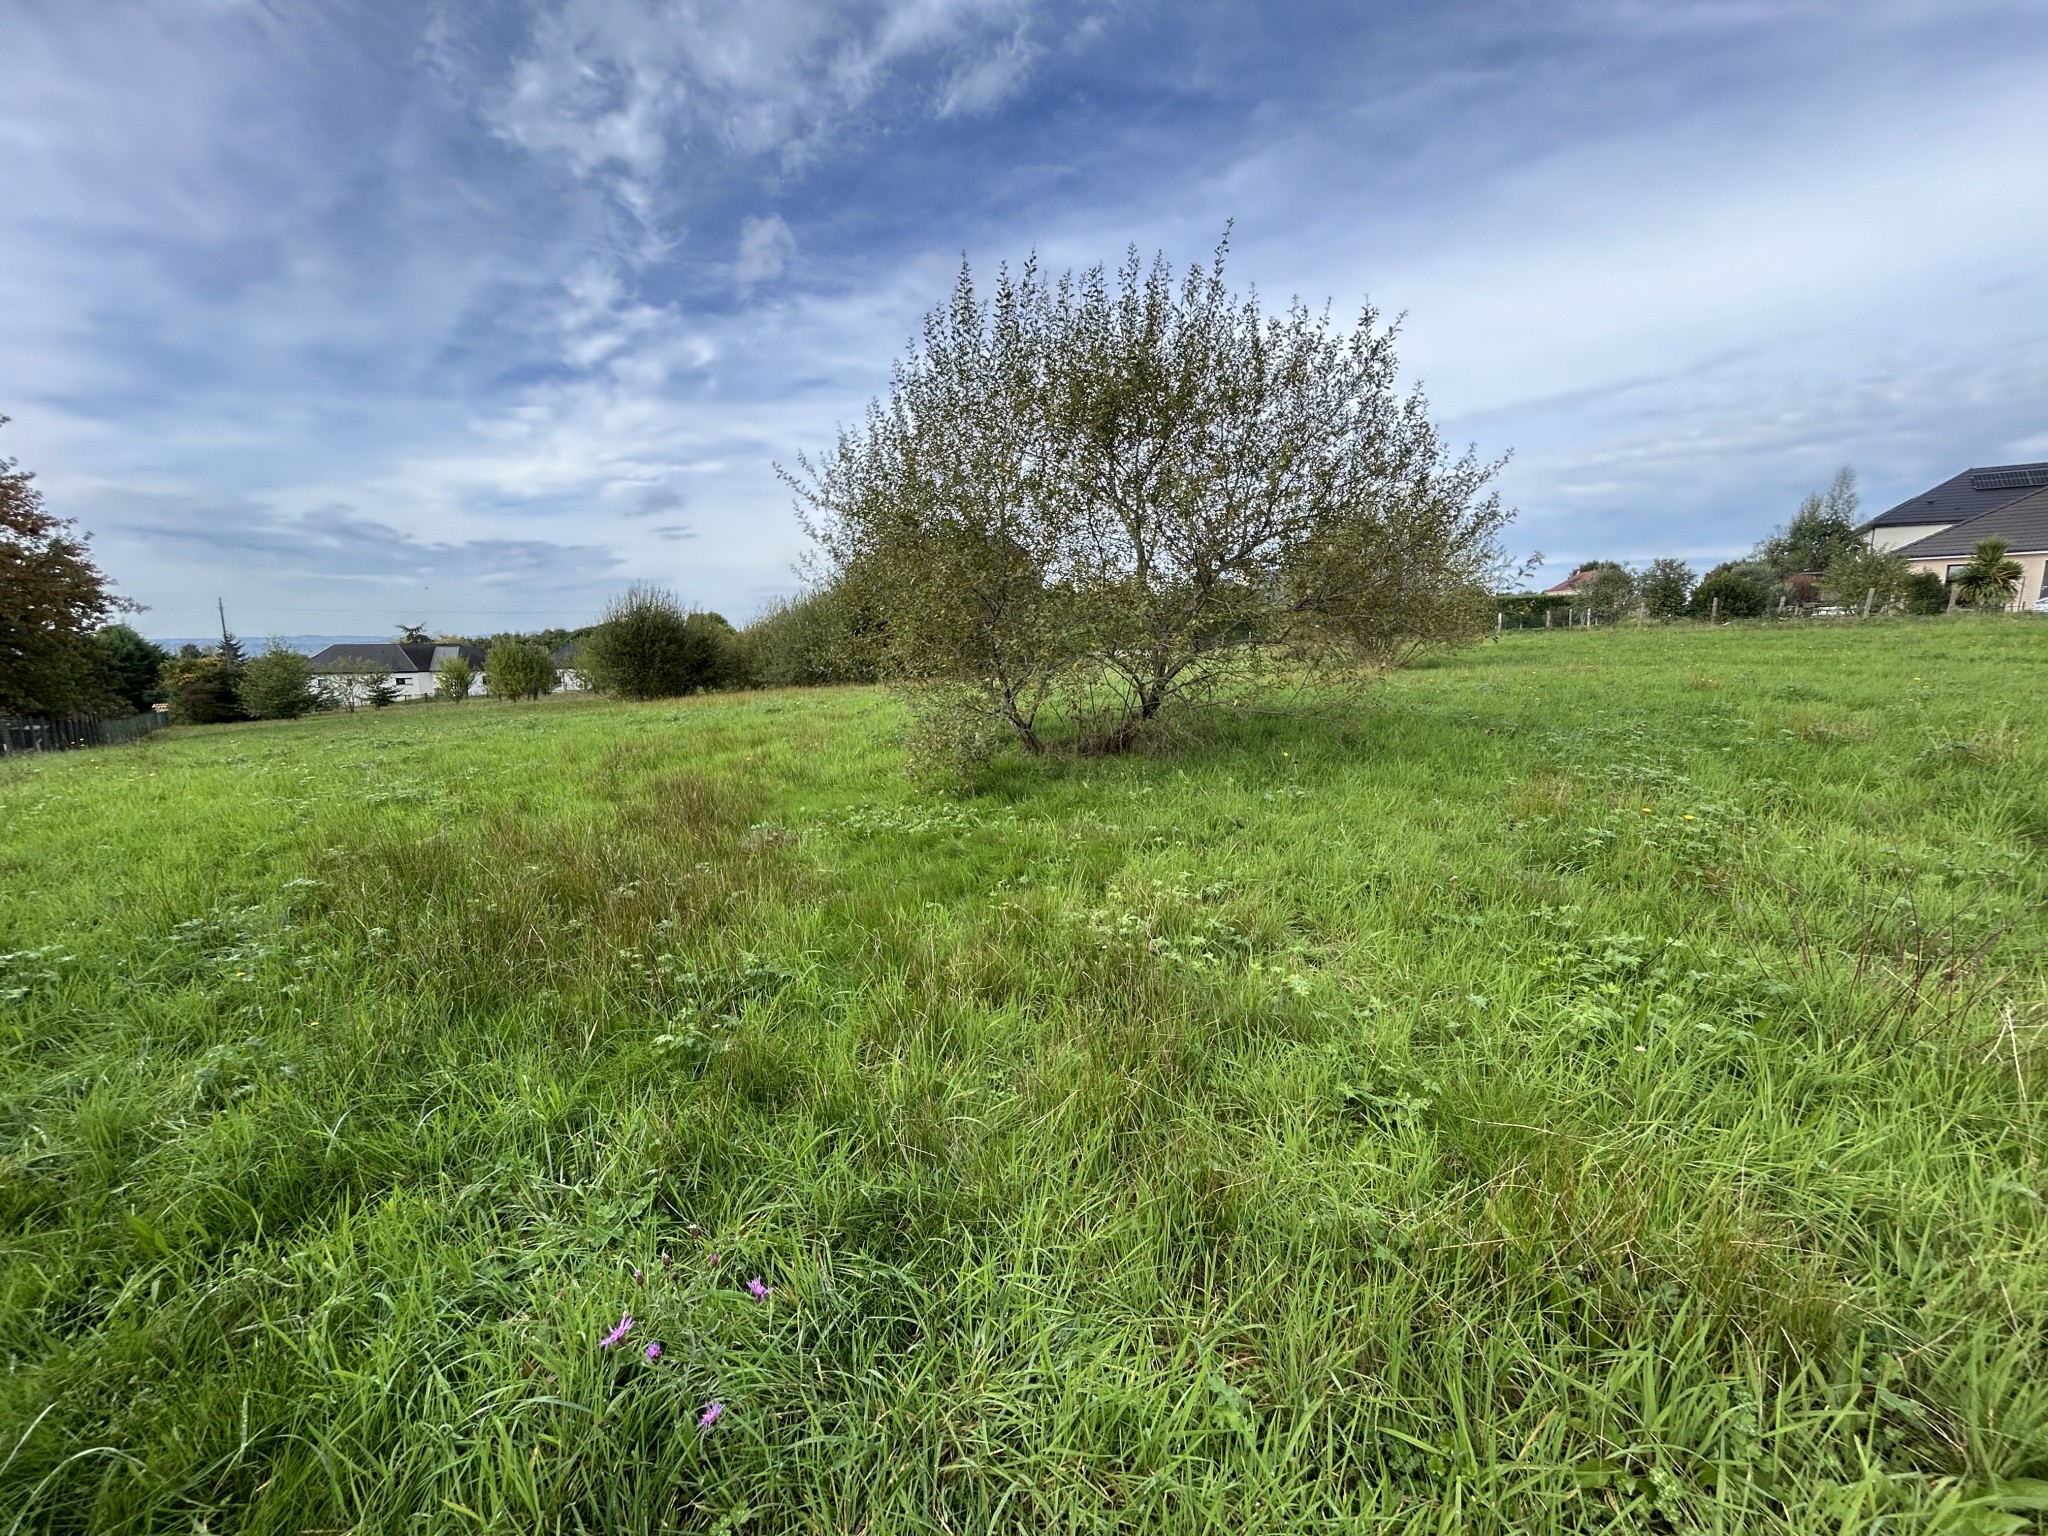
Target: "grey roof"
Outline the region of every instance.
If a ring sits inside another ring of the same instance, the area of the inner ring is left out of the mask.
[[[1972,519],[2030,495],[2036,490],[2048,486],[2048,462],[1979,467],[1969,469],[1863,523],[1862,529],[1956,522]]]
[[[440,659],[458,652],[475,667],[482,667],[484,658],[475,647],[467,645],[435,644],[364,643],[330,645],[309,659],[313,673],[335,670],[344,665],[366,662],[391,673],[431,673]]]
[[[1977,541],[1991,536],[2005,539],[2011,553],[2030,554],[2048,551],[2048,488],[2042,488],[1989,512],[1937,532],[1900,548],[1897,552],[1910,560],[1968,557]]]

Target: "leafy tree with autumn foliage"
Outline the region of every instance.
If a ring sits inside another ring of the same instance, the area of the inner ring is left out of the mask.
[[[0,458],[0,713],[33,716],[77,714],[120,707],[91,636],[115,612],[136,610],[140,606],[109,591],[106,577],[91,562],[84,537],[73,532],[73,524],[46,511],[31,474],[20,470],[12,458]]]

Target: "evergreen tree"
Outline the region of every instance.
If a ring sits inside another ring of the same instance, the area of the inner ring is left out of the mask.
[[[107,686],[126,708],[135,713],[147,711],[163,697],[161,675],[170,655],[127,624],[112,624],[99,629],[92,638]]]

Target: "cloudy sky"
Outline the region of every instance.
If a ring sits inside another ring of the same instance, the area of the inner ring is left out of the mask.
[[[0,27],[0,412],[15,418],[0,435],[163,636],[204,632],[220,595],[241,632],[381,633],[401,619],[464,632],[582,622],[629,580],[656,579],[737,619],[791,586],[802,539],[772,469],[854,417],[961,260],[1113,261],[1129,243],[1196,261],[1233,219],[1234,275],[1264,292],[1407,313],[1403,357],[1455,437],[1503,453],[1518,554],[1711,559],[1745,547],[1848,462],[1874,510],[1966,465],[2048,456],[2048,15],[2040,0],[1005,0],[547,0],[8,0]]]

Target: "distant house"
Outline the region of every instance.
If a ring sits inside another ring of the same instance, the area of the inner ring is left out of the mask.
[[[1574,572],[1555,585],[1545,590],[1544,595],[1572,595],[1592,586],[1601,574],[1598,567],[1590,567]]]
[[[551,658],[557,669],[559,681],[557,686],[563,691],[585,691],[590,685],[586,672],[579,664],[578,658],[582,642],[570,641],[556,648],[551,654]]]
[[[2048,608],[2048,462],[1972,468],[1888,510],[1861,526],[1875,549],[1898,552],[1916,570],[1930,571],[1948,580],[1966,564],[1977,541],[1994,537],[2005,539],[2009,556],[2023,568],[2014,606],[2027,609]]]
[[[456,643],[331,644],[311,658],[309,663],[314,689],[332,698],[342,698],[349,684],[370,685],[387,682],[401,700],[431,697],[438,692],[437,669],[448,659],[460,655],[474,670],[471,693],[482,692],[483,654],[474,646]]]

